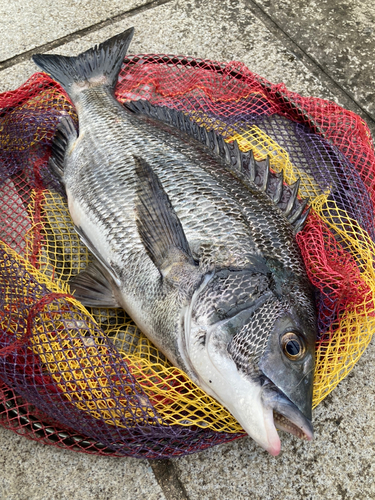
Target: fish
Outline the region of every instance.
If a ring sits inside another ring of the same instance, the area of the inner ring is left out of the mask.
[[[174,365],[180,368],[201,388],[228,409],[251,438],[272,455],[278,455],[282,446],[277,428],[307,440],[313,439],[312,412],[312,392],[317,331],[314,295],[295,237],[309,215],[306,203],[298,198],[299,181],[288,187],[281,173],[272,172],[268,158],[256,161],[253,153],[241,151],[236,141],[225,141],[222,136],[195,123],[181,112],[139,100],[122,105],[114,98],[114,88],[134,31],[129,29],[74,57],[46,54],[33,55],[34,62],[65,89],[77,110],[79,133],[70,116],[62,116],[54,136],[49,167],[65,187],[70,214],[80,238],[94,256],[94,261],[71,281],[71,291],[84,305],[94,307],[122,307],[143,332]]]

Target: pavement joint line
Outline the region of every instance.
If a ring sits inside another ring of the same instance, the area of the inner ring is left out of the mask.
[[[365,109],[357,101],[351,93],[344,88],[329,75],[321,64],[312,56],[307,53],[283,28],[280,24],[276,21],[254,0],[246,0],[254,15],[262,21],[265,25],[286,47],[298,59],[312,72],[315,77],[319,76],[322,81],[327,85],[333,94],[340,98],[344,105],[349,102],[352,106],[354,105],[356,109],[356,113],[362,116],[365,115],[369,128],[375,131],[375,117]]]
[[[164,494],[166,500],[189,500],[186,490],[178,476],[172,460],[168,459],[159,459],[155,460],[149,460],[149,463],[153,471],[155,477]]]
[[[44,53],[81,38],[88,34],[93,33],[101,29],[128,18],[143,12],[171,2],[174,0],[153,0],[145,4],[123,12],[94,24],[63,36],[55,40],[46,43],[11,57],[0,62],[0,71],[16,65],[20,63],[31,59],[32,55],[43,52]]]

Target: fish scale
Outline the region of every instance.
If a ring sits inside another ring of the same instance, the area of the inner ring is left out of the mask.
[[[87,167],[84,171],[84,178],[72,179],[71,183],[81,187],[81,193],[70,187],[68,170],[66,185],[78,199],[85,199],[88,204],[87,191],[91,191],[93,203],[91,210],[95,211],[95,201],[99,195],[103,201],[103,212],[97,222],[107,219],[115,222],[120,212],[131,225],[134,202],[133,154],[141,154],[154,168],[184,225],[188,240],[190,230],[194,239],[214,239],[218,232],[229,246],[233,246],[232,235],[245,237],[249,252],[254,252],[254,246],[285,262],[290,268],[303,272],[303,265],[289,225],[263,192],[257,190],[249,196],[249,190],[219,163],[208,156],[207,152],[200,151],[200,145],[181,144],[169,135],[163,138],[164,132],[146,122],[134,124],[121,108],[115,117],[121,117],[121,123],[114,129],[112,116],[103,117],[94,125],[100,130],[106,130],[113,139],[104,145],[103,151],[95,163],[91,158],[85,158],[86,163],[92,165],[98,164],[100,168],[91,173]],[[85,105],[91,109],[86,119],[84,114],[80,121],[92,123],[91,115],[97,116],[97,103],[112,97],[101,90],[100,101],[97,88],[87,92]],[[84,152],[92,151],[99,138],[92,126],[88,130],[83,129],[86,143],[81,146]],[[184,204],[191,204],[191,212],[195,213],[204,206],[206,218],[199,219],[184,211]],[[108,165],[108,161],[115,150],[122,151],[121,160]],[[139,238],[134,225],[133,233],[127,237],[134,239]],[[229,193],[224,186],[229,183],[232,187]],[[169,161],[168,168],[164,167],[165,156]],[[99,191],[95,189],[94,179],[98,183]],[[207,226],[206,220],[211,222],[212,227]],[[233,196],[239,202],[233,203]],[[160,166],[160,156],[164,160]],[[207,157],[202,161],[204,152]],[[225,221],[225,213],[229,217]],[[180,154],[182,148],[184,155]]]
[[[304,207],[296,198],[298,182],[293,187],[283,186],[281,177],[269,171],[269,161],[256,162],[251,154],[241,153],[237,143],[226,144],[223,139],[193,123],[181,113],[137,102],[124,108],[114,99],[113,90],[133,31],[129,30],[74,58],[51,55],[36,55],[33,59],[64,86],[76,107],[79,121],[79,136],[68,118],[62,119],[55,135],[50,166],[65,185],[70,213],[82,240],[98,260],[71,281],[72,291],[84,304],[99,307],[103,304],[123,307],[142,330],[167,357],[205,391],[227,407],[251,436],[274,456],[280,452],[280,442],[274,423],[274,413],[279,427],[307,439],[312,439],[311,410],[316,321],[312,292],[293,232],[305,220]]]

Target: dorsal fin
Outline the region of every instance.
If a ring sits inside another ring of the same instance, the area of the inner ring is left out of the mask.
[[[301,230],[307,216],[304,211],[306,203],[297,198],[299,185],[299,180],[291,186],[284,183],[282,173],[275,173],[270,168],[269,157],[261,161],[254,160],[253,151],[243,152],[239,149],[237,141],[226,142],[223,137],[212,130],[208,131],[205,126],[199,126],[181,111],[162,106],[155,106],[144,100],[126,102],[125,107],[134,113],[144,115],[160,121],[178,129],[207,146],[212,153],[220,157],[232,171],[241,172],[252,183],[265,192],[275,204],[286,216],[294,227],[295,232]]]

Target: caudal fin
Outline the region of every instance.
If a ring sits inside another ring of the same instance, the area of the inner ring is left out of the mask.
[[[101,85],[105,85],[111,88],[115,87],[122,62],[125,56],[134,33],[134,28],[130,28],[124,32],[115,36],[100,44],[74,57],[46,54],[37,54],[33,56],[33,61],[45,72],[62,85],[72,99],[74,100],[74,96],[86,88]]]

